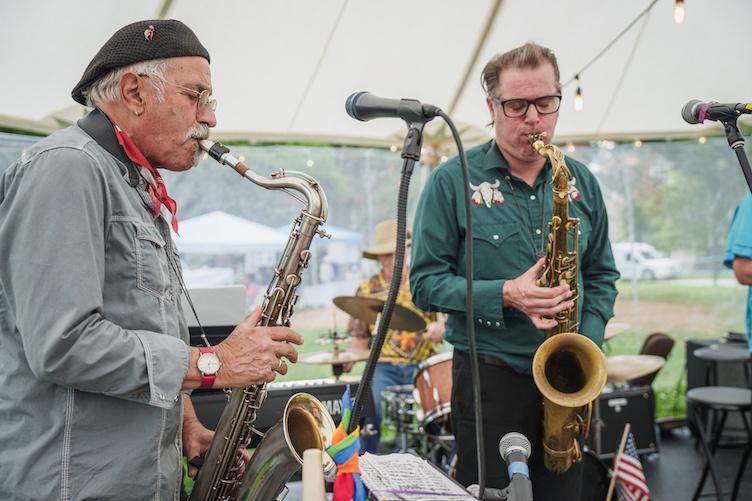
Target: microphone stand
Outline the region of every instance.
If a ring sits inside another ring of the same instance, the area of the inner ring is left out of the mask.
[[[744,148],[744,139],[739,130],[736,117],[725,120],[721,120],[724,126],[725,133],[730,147],[735,151],[750,192],[752,192],[752,170]]]
[[[413,121],[407,123],[408,129],[403,146],[401,156],[404,160],[398,195],[396,248],[393,271],[386,302],[378,319],[378,327],[362,377],[355,396],[348,434],[352,432],[359,423],[366,398],[370,394],[374,372],[385,340],[401,283],[405,254],[407,207],[409,185],[415,164],[420,158],[425,121]]]

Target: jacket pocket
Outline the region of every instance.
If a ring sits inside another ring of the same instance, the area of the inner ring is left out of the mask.
[[[136,230],[137,281],[137,288],[161,298],[168,291],[170,274],[165,247],[165,240],[154,226],[139,222],[134,222]]]

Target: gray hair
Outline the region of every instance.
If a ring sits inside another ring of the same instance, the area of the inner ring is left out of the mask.
[[[164,98],[164,77],[170,62],[166,59],[154,59],[156,60],[143,61],[124,67],[115,69],[93,83],[89,89],[82,92],[89,107],[94,107],[101,103],[116,102],[123,98],[118,84],[122,75],[126,73],[133,73],[148,77],[150,83],[156,92],[157,102],[163,102]]]

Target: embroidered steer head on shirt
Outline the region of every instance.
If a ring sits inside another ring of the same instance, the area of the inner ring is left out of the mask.
[[[498,189],[500,185],[500,181],[496,178],[494,183],[484,182],[480,183],[480,185],[476,185],[469,183],[470,188],[474,191],[471,199],[473,203],[479,206],[483,203],[489,208],[494,204],[500,204],[504,203],[504,197]]]

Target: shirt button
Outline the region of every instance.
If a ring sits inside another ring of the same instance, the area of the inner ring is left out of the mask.
[[[541,229],[536,229],[535,232],[538,235],[542,234],[541,233]]]
[[[499,235],[498,234],[496,234],[491,237],[495,240],[498,240],[499,239]]]
[[[536,196],[534,195],[530,195],[530,200],[535,200],[536,198]]]

